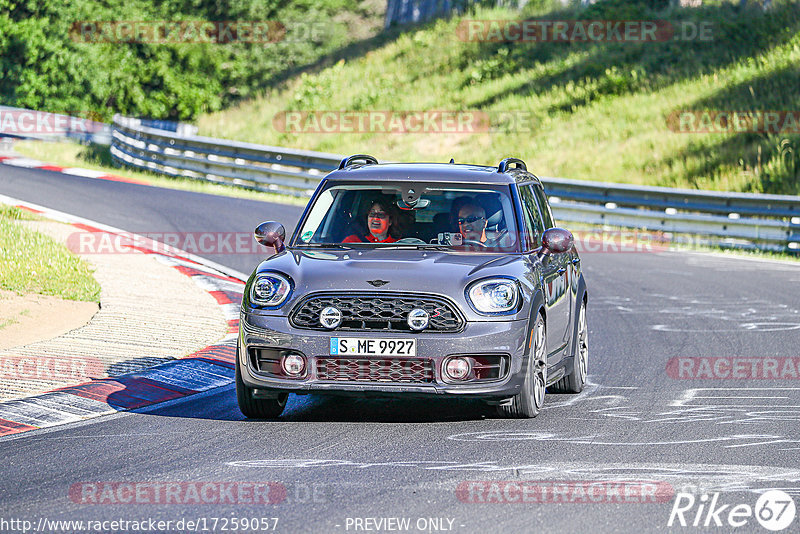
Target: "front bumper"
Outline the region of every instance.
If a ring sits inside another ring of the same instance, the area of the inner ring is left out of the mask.
[[[516,395],[521,389],[527,364],[525,354],[528,324],[527,320],[505,321],[468,322],[461,332],[449,334],[415,333],[377,331],[341,332],[317,331],[293,328],[285,317],[242,313],[240,318],[239,341],[240,366],[243,382],[250,387],[263,390],[302,393],[331,393],[357,395],[402,396],[446,396],[471,397],[500,400]],[[408,383],[360,381],[330,381],[317,379],[317,357],[330,358],[330,337],[343,335],[365,338],[415,338],[417,342],[417,357],[433,360],[434,380],[428,383]],[[442,364],[448,357],[456,355],[479,355],[483,354],[504,355],[509,357],[508,372],[498,380],[458,383],[445,381],[442,375]],[[265,375],[257,370],[248,356],[250,347],[289,349],[302,352],[308,360],[308,375],[301,379],[291,379]]]

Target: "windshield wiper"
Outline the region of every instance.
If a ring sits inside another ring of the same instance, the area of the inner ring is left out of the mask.
[[[303,248],[334,248],[346,250],[351,250],[355,248],[353,247],[337,243],[306,243],[301,245],[296,245],[292,248],[302,249]]]
[[[426,244],[406,243],[396,244],[396,243],[388,246],[378,247],[384,249],[407,248],[421,250],[436,250],[449,251],[453,249],[447,245],[431,244]]]

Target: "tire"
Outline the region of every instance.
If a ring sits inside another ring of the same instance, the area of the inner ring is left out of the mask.
[[[540,313],[534,325],[533,343],[530,350],[530,356],[525,378],[520,393],[513,397],[509,403],[497,406],[499,415],[508,418],[532,418],[537,416],[543,406],[546,388],[547,369],[546,360],[546,329],[544,319]]]
[[[580,393],[583,389],[586,383],[588,368],[588,328],[586,318],[586,302],[582,299],[578,317],[577,337],[573,357],[573,372],[564,377],[551,387],[552,391],[558,393]]]
[[[254,389],[247,386],[242,380],[238,349],[237,347],[236,356],[235,372],[236,378],[236,395],[239,408],[243,415],[248,418],[255,419],[274,419],[279,417],[283,411],[286,405],[288,394],[281,394],[275,399],[266,399],[254,398]]]

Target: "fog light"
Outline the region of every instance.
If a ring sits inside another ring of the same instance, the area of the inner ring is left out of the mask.
[[[290,376],[298,376],[302,374],[305,368],[305,359],[301,356],[297,354],[288,354],[282,358],[281,363],[282,368],[285,373]]]
[[[459,380],[465,379],[469,375],[471,364],[464,358],[457,357],[459,358],[453,358],[448,361],[445,367],[445,373],[450,379]]]

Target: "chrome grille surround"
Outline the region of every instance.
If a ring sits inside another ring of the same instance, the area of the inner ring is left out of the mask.
[[[325,331],[382,331],[416,333],[408,324],[408,315],[414,308],[421,308],[429,314],[429,325],[421,332],[438,333],[452,333],[462,331],[466,322],[455,305],[445,298],[419,294],[382,292],[363,293],[349,292],[347,293],[319,293],[307,296],[293,308],[289,315],[290,324],[297,328]],[[321,310],[329,306],[335,307],[342,312],[342,323],[335,329],[327,329],[320,324],[319,318]]]

